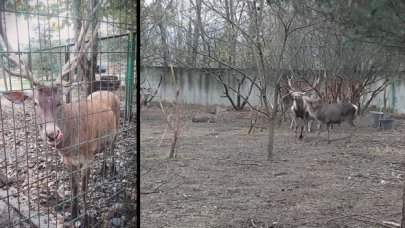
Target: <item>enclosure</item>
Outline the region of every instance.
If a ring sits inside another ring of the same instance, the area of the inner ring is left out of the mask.
[[[396,125],[394,130],[384,131],[370,127],[370,116],[360,116],[355,120],[356,132],[349,147],[344,139],[349,133],[347,125],[335,126],[331,133],[332,139],[337,140],[327,144],[325,131],[318,139],[316,132],[305,134],[303,141],[296,138],[287,121],[277,127],[274,159],[270,161],[266,160],[267,129],[262,130],[263,125],[259,124],[253,134],[247,134],[250,123],[250,112],[227,111],[219,115],[216,123],[189,123],[179,140],[176,159],[167,160],[168,148],[171,143],[171,134],[161,127],[165,120],[157,106],[143,108],[141,139],[142,177],[141,196],[142,200],[141,221],[143,227],[382,227],[393,227],[386,222],[399,222],[401,218],[401,206],[403,169],[402,160],[404,155],[403,134],[405,121],[402,117],[395,118]],[[184,115],[190,118],[196,113],[204,111],[201,106],[185,106]]]
[[[0,101],[1,131],[0,142],[0,227],[135,227],[137,223],[136,210],[136,187],[135,104],[134,69],[135,53],[135,30],[136,6],[132,1],[82,0],[67,1],[61,0],[50,1],[0,1],[0,22],[1,74],[0,87],[2,94]],[[10,99],[14,93],[24,97],[25,102]],[[47,97],[45,91],[51,91],[51,95]],[[51,137],[52,128],[56,135]],[[56,103],[59,98],[61,103]]]

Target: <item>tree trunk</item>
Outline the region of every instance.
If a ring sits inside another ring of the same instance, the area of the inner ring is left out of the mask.
[[[82,16],[80,10],[82,6],[82,1],[80,0],[73,0],[72,3],[72,9],[73,7],[72,13],[74,18],[77,18],[73,21],[74,25],[74,33],[75,41],[77,42],[81,28],[82,28],[82,22],[81,20]],[[78,60],[77,71],[77,76],[79,80],[83,79],[86,73],[87,69],[87,60],[85,56],[85,54],[82,59]],[[78,49],[72,51],[78,51],[80,47],[78,47]],[[66,95],[70,97],[70,92]],[[76,56],[79,53],[75,53]],[[70,79],[71,78],[67,79],[70,80]]]
[[[272,160],[273,158],[273,153],[274,137],[275,139],[274,135],[275,129],[274,130],[275,124],[275,123],[274,119],[270,118],[269,117],[269,122],[268,126],[269,130],[268,135],[268,142],[267,149],[268,155],[267,160]]]
[[[95,36],[97,37],[93,42],[91,49],[92,49],[92,55],[91,57],[89,71],[86,79],[88,83],[86,88],[87,94],[86,93],[87,96],[94,92],[95,87],[94,83],[96,80],[96,69],[97,65],[98,49],[98,32],[99,31],[95,30],[97,23],[97,13],[96,16],[92,22],[92,34],[96,34]],[[92,0],[92,6],[94,7],[98,4],[98,0]],[[101,70],[101,65],[100,63],[99,70]]]
[[[187,61],[188,65],[193,66],[193,62],[194,54],[193,45],[187,45],[188,52],[187,55]],[[192,37],[192,19],[190,16],[188,23],[187,38],[186,38],[188,43],[191,44],[193,44]]]
[[[80,19],[81,17],[80,8],[81,10],[81,0],[73,0],[72,3],[73,12],[73,16],[76,18],[73,22],[74,24],[74,36],[76,41],[79,35],[80,30],[82,26],[82,23]]]
[[[403,176],[404,181],[403,182],[403,192],[402,199],[403,203],[402,208],[402,213],[401,224],[401,228],[405,228],[405,179]]]
[[[161,23],[160,22],[159,27],[161,33],[162,51],[163,62],[163,66],[166,72],[169,65],[169,49],[167,43],[167,31],[165,26]]]
[[[200,25],[201,21],[201,4],[202,6],[201,0],[196,0],[196,18],[194,22],[194,27],[193,40],[192,47],[193,45],[192,56],[192,66],[194,67],[198,67],[198,58],[197,54],[199,45],[199,41],[201,34],[201,30]]]
[[[268,153],[268,160],[272,160],[273,158],[273,151],[275,134],[275,121],[277,117],[278,103],[279,90],[280,88],[279,83],[276,83],[276,85],[274,89],[273,100],[273,109],[271,115],[269,119],[269,134],[267,151]]]
[[[169,158],[175,158],[176,156],[176,152],[175,154],[176,148],[176,147],[178,136],[178,130],[176,129],[173,134],[173,138],[171,147],[169,155]]]

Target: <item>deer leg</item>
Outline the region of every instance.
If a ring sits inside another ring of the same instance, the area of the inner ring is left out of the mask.
[[[115,136],[114,139],[111,143],[110,146],[110,152],[112,156],[112,160],[110,169],[110,173],[112,177],[116,176],[118,174],[115,166],[115,156],[114,152],[115,146]]]
[[[293,121],[292,119],[290,126],[291,129],[293,129]]]
[[[107,172],[108,168],[106,160],[107,159],[106,152],[105,150],[103,153],[103,160],[101,170],[101,176],[104,178],[108,177],[107,176]]]
[[[101,176],[104,178],[106,178],[108,174],[108,169],[109,169],[107,164],[108,158],[108,152],[107,150],[108,146],[106,147],[102,150],[103,156],[103,158],[101,170]]]
[[[313,120],[309,120],[307,126],[307,131],[310,132],[311,132],[311,128],[312,126]]]
[[[303,134],[304,128],[306,123],[304,121],[301,125],[301,129],[299,139],[302,140],[303,138]]]
[[[115,142],[116,135],[108,144],[110,144],[104,149],[103,154],[103,160],[102,165],[101,176],[104,178],[106,178],[109,173],[111,177],[112,177],[118,174],[115,166],[115,158],[114,154]],[[108,156],[112,155],[112,161],[110,165],[110,168],[107,164]],[[109,147],[109,152],[108,150]]]
[[[291,129],[296,130],[296,117],[294,116],[293,115],[290,127]]]
[[[323,123],[322,122],[318,122],[318,130],[317,134],[318,138],[319,138],[323,128]]]
[[[71,219],[73,220],[77,219],[78,215],[78,186],[79,183],[78,178],[78,174],[76,169],[74,170],[72,170],[71,182],[72,192],[72,199],[71,214]]]
[[[327,124],[326,127],[327,127],[328,139],[328,144],[330,144],[330,124]]]
[[[90,223],[88,214],[87,213],[87,195],[88,179],[90,174],[90,170],[89,167],[88,167],[83,170],[82,171],[81,187],[81,191],[83,196],[83,212],[84,216],[83,227],[90,227]]]
[[[296,139],[298,135],[299,138],[298,133],[298,129],[299,127],[297,122],[295,122],[294,128],[293,128],[295,133],[295,137]]]

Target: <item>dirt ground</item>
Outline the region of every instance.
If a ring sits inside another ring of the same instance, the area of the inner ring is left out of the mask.
[[[404,147],[404,126],[401,119],[396,120],[395,130],[383,131],[370,127],[369,116],[360,116],[355,120],[356,132],[350,145],[344,140],[333,141],[327,145],[325,131],[318,140],[316,133],[305,134],[303,142],[297,139],[284,121],[276,130],[273,161],[266,161],[267,129],[262,132],[258,129],[251,135],[247,135],[250,119],[250,112],[240,112],[228,111],[218,116],[216,123],[197,123],[189,122],[179,139],[177,149],[178,158],[167,159],[171,142],[171,131],[166,129],[165,119],[158,107],[145,107],[142,113],[141,130],[141,221],[142,227],[393,227],[384,223],[386,221],[399,222],[401,217]],[[331,130],[331,139],[338,139],[349,135],[349,126],[345,123]],[[199,107],[187,107],[188,116],[199,111]]]

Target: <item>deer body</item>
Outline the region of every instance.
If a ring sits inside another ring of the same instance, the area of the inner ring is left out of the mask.
[[[326,124],[327,128],[328,136],[328,143],[330,143],[330,128],[331,124],[339,124],[346,121],[352,128],[352,131],[350,137],[354,134],[354,128],[355,126],[353,122],[358,109],[356,105],[349,103],[342,103],[322,104],[315,100],[307,98],[305,98],[307,105],[307,109],[310,116],[315,119],[322,123]]]
[[[309,114],[307,110],[307,104],[305,101],[306,96],[299,92],[293,92],[291,93],[293,100],[293,105],[291,106],[291,110],[293,114],[292,119],[292,121],[290,127],[296,132],[297,132],[297,128],[300,127],[300,134],[299,139],[303,139],[303,132],[306,125],[307,127],[307,131],[310,133],[313,120],[312,118]],[[301,120],[299,125],[298,120]]]
[[[119,123],[119,102],[112,93],[103,91],[93,93],[86,99],[79,100],[79,101],[72,104],[63,104],[61,112],[61,118],[57,119],[57,124],[61,130],[61,132],[65,132],[63,135],[63,145],[59,148],[58,152],[64,159],[64,164],[68,167],[76,168],[88,165],[87,164],[95,154],[104,151],[106,147],[114,143],[116,131]],[[77,151],[84,151],[81,153],[77,153]]]
[[[56,148],[58,153],[62,158],[65,167],[72,172],[72,195],[73,201],[71,214],[73,219],[77,218],[79,211],[78,200],[77,196],[79,187],[80,177],[81,179],[81,189],[83,197],[83,202],[84,214],[87,210],[86,195],[88,178],[90,173],[89,164],[96,153],[104,152],[104,158],[106,158],[105,150],[109,147],[112,154],[113,152],[116,135],[119,123],[119,100],[113,93],[104,91],[91,93],[86,99],[80,99],[69,104],[63,102],[63,94],[60,86],[42,86],[34,88],[34,94],[18,91],[4,92],[3,96],[17,104],[22,103],[25,99],[29,98],[34,101],[39,133],[44,142],[51,147]],[[87,215],[85,215],[85,223],[86,219]]]

